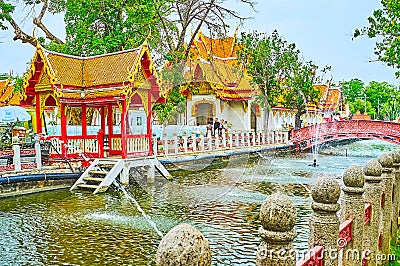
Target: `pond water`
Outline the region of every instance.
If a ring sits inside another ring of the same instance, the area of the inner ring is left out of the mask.
[[[146,185],[139,179],[127,188],[160,231],[165,234],[175,225],[185,222],[193,225],[203,233],[210,242],[213,255],[213,265],[255,265],[255,253],[260,240],[258,235],[259,219],[259,209],[263,201],[268,195],[277,191],[281,191],[289,195],[295,203],[298,213],[296,228],[298,235],[294,243],[296,250],[303,251],[307,249],[308,229],[308,218],[310,214],[310,186],[320,175],[329,175],[341,181],[341,176],[346,168],[353,164],[364,165],[368,160],[396,147],[387,143],[375,141],[363,141],[327,150],[328,155],[318,154],[318,167],[311,167],[313,155],[307,153],[283,156],[268,154],[260,154],[224,160],[204,161],[200,163],[171,166],[174,181],[159,181],[151,185]],[[161,238],[143,216],[131,199],[121,192],[111,188],[107,193],[93,195],[89,192],[81,191],[71,192],[66,189],[5,199],[0,201],[0,265],[154,265],[156,250]]]

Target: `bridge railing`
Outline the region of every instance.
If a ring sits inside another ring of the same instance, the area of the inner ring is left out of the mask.
[[[338,121],[313,125],[298,129],[292,131],[292,140],[296,145],[297,148],[302,150],[307,149],[314,145],[334,140],[354,138],[371,139],[381,139],[393,143],[400,144],[400,124],[398,123],[382,121],[362,120],[350,120],[348,121]]]

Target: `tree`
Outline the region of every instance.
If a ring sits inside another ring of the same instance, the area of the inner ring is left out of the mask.
[[[239,44],[238,57],[243,68],[251,75],[253,83],[257,84],[262,93],[257,99],[266,112],[266,117],[269,117],[269,109],[274,106],[279,102],[288,108],[297,108],[296,121],[296,126],[300,127],[300,116],[306,112],[306,108],[308,104],[315,103],[319,100],[319,91],[312,86],[319,78],[315,74],[318,67],[310,61],[305,63],[300,57],[300,52],[294,43],[289,43],[280,36],[276,30],[269,36],[259,32],[243,33],[238,42]]]
[[[48,49],[75,55],[91,55],[118,51],[140,45],[147,37],[154,50],[159,54],[161,59],[184,61],[187,57],[189,52],[186,48],[185,42],[189,32],[193,29],[190,44],[201,28],[208,30],[212,34],[226,33],[229,26],[229,19],[245,20],[235,10],[225,6],[227,0],[184,0],[180,1],[164,0],[136,0],[132,1],[118,0],[21,0],[21,4],[26,5],[28,11],[25,16],[25,21],[30,22],[42,31],[38,34],[45,36],[41,38],[42,44],[46,43]],[[36,46],[35,37],[23,31],[21,24],[12,17],[16,7],[11,1],[0,0],[0,29],[6,30],[11,25],[15,34],[14,39]],[[43,17],[47,14],[65,13],[66,37],[65,42],[50,32],[43,22]],[[255,3],[251,0],[238,0],[253,7]],[[159,66],[163,65],[164,61],[159,59]]]
[[[369,25],[360,29],[356,29],[354,33],[354,38],[365,35],[371,38],[375,38],[379,37],[381,39],[376,44],[374,52],[378,57],[378,60],[383,62],[392,67],[399,69],[400,65],[400,38],[399,40],[400,32],[400,4],[398,0],[381,0],[382,8],[375,10],[368,20]],[[400,78],[400,71],[396,71],[396,77]]]
[[[352,79],[349,81],[345,81],[341,83],[341,88],[342,86],[344,97],[345,95],[345,102],[347,103],[354,102],[356,99],[361,98],[364,96],[364,91],[365,91],[364,87],[364,83],[359,79],[355,78],[356,79]]]
[[[291,108],[296,110],[295,121],[295,128],[301,128],[301,116],[307,112],[307,106],[311,104],[318,105],[320,98],[320,92],[318,88],[314,87],[314,85],[319,78],[316,74],[318,68],[312,61],[304,62],[301,60],[299,60],[293,69],[291,77],[288,80],[288,87],[283,93],[283,100],[282,104],[287,108]]]
[[[300,51],[296,49],[295,43],[289,44],[275,30],[269,37],[264,33],[260,33],[256,31],[248,33],[242,33],[241,37],[238,41],[239,48],[237,52],[237,56],[239,60],[240,68],[243,68],[252,78],[252,82],[258,86],[261,92],[257,99],[266,112],[268,118],[270,107],[276,105],[278,99],[286,85],[285,83],[290,76],[292,71],[293,65],[297,63]],[[267,123],[264,127],[268,128]]]

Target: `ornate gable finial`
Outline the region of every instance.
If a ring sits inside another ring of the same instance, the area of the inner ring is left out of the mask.
[[[36,27],[34,27],[32,31],[32,35],[34,40],[35,40],[36,44],[36,48],[40,48],[41,46],[41,45],[35,34]]]

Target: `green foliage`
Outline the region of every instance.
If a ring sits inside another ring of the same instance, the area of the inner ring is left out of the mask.
[[[114,0],[71,0],[65,2],[65,10],[66,40],[65,44],[59,44],[52,42],[46,45],[47,49],[80,56],[88,56],[124,50],[134,48],[142,44],[146,37],[151,33],[153,42],[159,41],[159,35],[156,27],[157,18],[155,14],[155,5],[154,1],[137,0],[136,1]],[[157,3],[163,5],[159,0]]]
[[[12,77],[12,80],[14,88],[13,90],[16,92],[23,92],[24,90],[24,81],[26,77],[24,76],[26,75],[21,76],[17,75],[17,76]]]
[[[253,83],[257,84],[262,93],[267,105],[275,105],[282,92],[282,88],[285,87],[285,81],[290,77],[293,67],[298,61],[300,51],[296,49],[295,43],[289,44],[275,31],[269,36],[263,33],[259,33],[255,31],[248,33],[242,33],[241,38],[238,40],[239,48],[237,52],[237,56],[241,63],[252,77]]]
[[[351,79],[353,80],[343,82],[341,85],[343,90],[343,93],[345,97],[345,102],[348,103],[354,102],[357,98],[359,98],[363,97],[364,93],[364,84],[361,80],[357,79]]]
[[[7,30],[8,28],[4,23],[5,21],[9,21],[11,17],[11,15],[15,9],[15,6],[6,3],[2,1],[0,1],[0,29],[3,30]]]
[[[371,81],[365,88],[363,82],[357,79],[352,79],[352,80],[341,83],[344,95],[352,113],[354,113],[358,110],[363,114],[366,108],[366,112],[373,118],[381,120],[394,120],[398,118],[400,112],[399,108],[400,98],[400,93],[399,88],[385,82],[381,82]]]
[[[368,19],[368,26],[360,29],[356,29],[353,36],[356,38],[363,35],[366,35],[370,38],[378,38],[374,52],[378,56],[378,60],[384,62],[389,66],[399,69],[400,65],[400,19],[400,2],[397,0],[381,0],[382,8],[374,11],[372,15]],[[396,71],[396,77],[400,78],[400,71]]]
[[[176,122],[177,116],[181,113],[183,113],[186,109],[186,99],[180,92],[179,87],[174,87],[169,94],[166,103],[158,103],[153,106],[153,112],[154,110],[157,114],[159,120],[161,124],[168,123],[172,123]]]
[[[306,112],[307,104],[316,104],[319,100],[319,91],[313,85],[319,78],[316,74],[318,67],[311,61],[306,62],[301,59],[299,51],[294,43],[289,43],[280,36],[276,30],[269,36],[257,32],[243,33],[238,42],[239,44],[238,57],[240,61],[252,78],[252,82],[258,86],[262,93],[257,100],[263,102],[262,106],[273,106],[280,102],[284,107],[297,109],[296,120],[296,126],[300,126],[300,116]],[[324,68],[325,71],[330,68]]]

